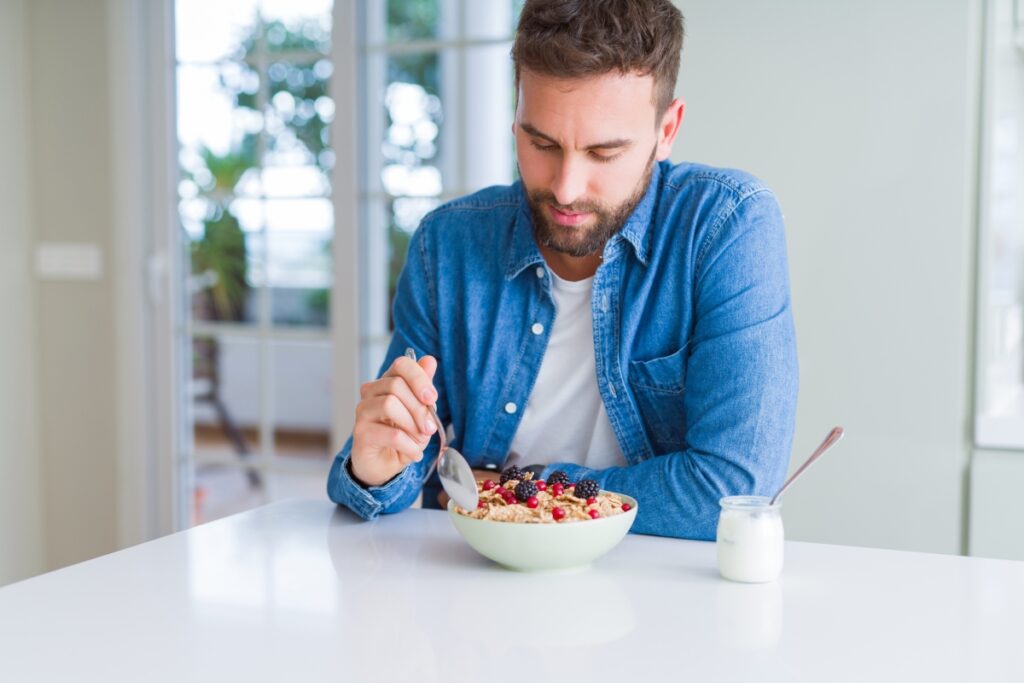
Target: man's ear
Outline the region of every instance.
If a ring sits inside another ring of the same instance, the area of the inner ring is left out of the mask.
[[[658,125],[658,141],[656,155],[658,161],[665,160],[670,156],[672,147],[684,116],[685,108],[685,102],[681,98],[677,98],[669,104]]]

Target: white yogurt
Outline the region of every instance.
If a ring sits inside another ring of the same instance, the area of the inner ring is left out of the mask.
[[[770,499],[756,496],[735,496],[720,499],[721,511],[717,529],[717,544],[718,566],[722,577],[735,581],[757,583],[774,581],[780,573],[783,565],[784,531],[781,516],[781,504],[769,505]]]

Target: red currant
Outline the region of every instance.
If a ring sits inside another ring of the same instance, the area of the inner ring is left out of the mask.
[[[600,514],[598,510],[594,509],[590,510],[589,509],[589,514],[592,519],[596,519],[600,517]]]
[[[483,491],[489,491],[495,488],[496,484],[494,480],[488,480],[483,483]]]
[[[478,509],[482,509],[487,507],[487,503],[483,500],[479,500],[478,503]]]
[[[558,507],[554,507],[552,510],[552,516],[555,521],[558,521],[564,518],[566,513],[562,509]]]
[[[537,488],[538,491],[545,491],[547,487],[546,482],[543,480],[538,480],[535,484]]]
[[[622,511],[624,511],[625,512],[630,510],[632,508],[631,507],[628,503],[624,503],[622,506]]]
[[[563,494],[564,488],[562,484],[556,483],[551,486],[551,491],[553,496],[559,496]]]
[[[596,497],[589,497],[586,501],[587,506],[588,505],[592,505],[596,503]]]
[[[537,497],[531,496],[526,500],[527,507],[533,509],[538,507],[539,503]]]

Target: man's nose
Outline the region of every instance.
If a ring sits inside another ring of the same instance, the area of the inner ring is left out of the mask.
[[[587,184],[586,172],[583,164],[572,155],[566,154],[563,158],[551,188],[557,202],[563,206],[569,205],[581,198],[585,192]]]

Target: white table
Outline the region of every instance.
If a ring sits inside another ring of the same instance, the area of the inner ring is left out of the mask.
[[[443,512],[412,510],[367,524],[326,502],[292,501],[271,505],[0,589],[0,681],[512,681],[701,680],[824,681],[1024,681],[1024,563],[789,542],[782,579],[767,585],[733,584],[717,577],[714,544],[631,535],[587,572],[554,575],[522,574],[498,569],[463,544]]]

